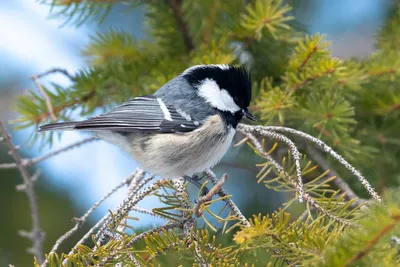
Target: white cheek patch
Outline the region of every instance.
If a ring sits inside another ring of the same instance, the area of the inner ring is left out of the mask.
[[[228,111],[234,113],[240,110],[240,107],[235,103],[233,99],[228,92],[224,89],[220,89],[216,82],[211,79],[205,79],[198,87],[198,94],[202,97],[212,106],[222,111]]]

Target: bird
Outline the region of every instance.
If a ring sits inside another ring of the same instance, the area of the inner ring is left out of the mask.
[[[249,110],[252,93],[251,77],[247,69],[242,65],[214,64],[206,65],[196,65],[188,68],[165,84],[153,94],[135,97],[119,105],[107,112],[81,121],[58,122],[43,125],[39,127],[39,132],[77,130],[95,132],[100,139],[119,146],[133,157],[143,169],[153,174],[168,179],[183,177],[201,188],[198,174],[216,165],[226,153],[232,142],[238,124],[244,117],[255,122],[256,118]]]

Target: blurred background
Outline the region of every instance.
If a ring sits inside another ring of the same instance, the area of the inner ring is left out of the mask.
[[[18,115],[13,110],[13,104],[16,96],[23,94],[35,86],[30,77],[56,67],[65,68],[71,73],[87,65],[80,53],[95,32],[107,31],[111,28],[122,29],[138,38],[145,38],[142,11],[140,8],[124,16],[124,6],[116,5],[102,24],[86,24],[78,28],[68,25],[60,27],[64,21],[48,18],[50,7],[31,0],[2,0],[0,6],[0,119],[4,121],[15,119]],[[49,251],[55,240],[73,226],[72,218],[80,216],[110,189],[131,173],[137,166],[133,160],[116,147],[103,142],[94,142],[43,162],[37,166],[43,171],[37,184],[37,190],[42,227],[46,233],[45,251]],[[300,28],[309,33],[327,33],[327,39],[332,41],[331,49],[334,56],[342,58],[367,56],[374,48],[374,35],[393,8],[393,1],[387,0],[378,1],[374,0],[293,0],[288,2],[295,7],[293,11]],[[25,194],[16,191],[15,187],[23,181],[17,170],[0,170],[0,265],[31,266],[33,257],[25,251],[31,242],[17,234],[18,230],[28,230],[31,225],[28,204]],[[257,172],[253,165],[257,160],[252,153],[237,153],[238,150],[232,149],[229,153],[215,169],[218,174],[226,172],[230,174],[230,180],[225,187],[247,216],[259,212],[266,213],[275,209],[285,200],[285,196],[261,188],[251,179]],[[33,131],[32,130],[12,131],[14,143],[22,145],[21,151],[24,157],[34,157],[84,138],[84,133],[66,133],[49,148],[35,144],[31,147],[24,144]],[[91,218],[90,225],[116,206],[123,196],[125,190],[121,190],[98,209]],[[66,252],[87,229],[85,227],[60,249]],[[4,145],[0,143],[0,163],[12,162]],[[141,218],[137,227],[144,227],[162,223],[152,218]],[[68,83],[61,75],[55,74],[40,82]],[[154,199],[146,199],[141,206],[145,208],[154,208]]]

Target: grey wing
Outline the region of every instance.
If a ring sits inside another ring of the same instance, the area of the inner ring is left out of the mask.
[[[165,105],[161,98],[151,95],[147,96],[143,96],[132,99],[120,105],[106,113],[90,118],[86,120],[77,122],[57,123],[41,126],[40,131],[53,130],[62,130],[66,129],[65,124],[69,129],[86,130],[109,130],[121,132],[161,132],[165,133],[180,132],[189,132],[199,127],[199,123],[188,120],[184,117],[173,107]]]

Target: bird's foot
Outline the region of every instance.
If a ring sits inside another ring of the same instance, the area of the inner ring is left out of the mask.
[[[194,175],[192,177],[188,176],[184,176],[185,180],[186,180],[198,187],[200,190],[202,187],[202,191],[201,196],[205,196],[209,191],[209,190],[205,185],[203,188],[203,184],[199,182],[203,177],[204,176]]]

